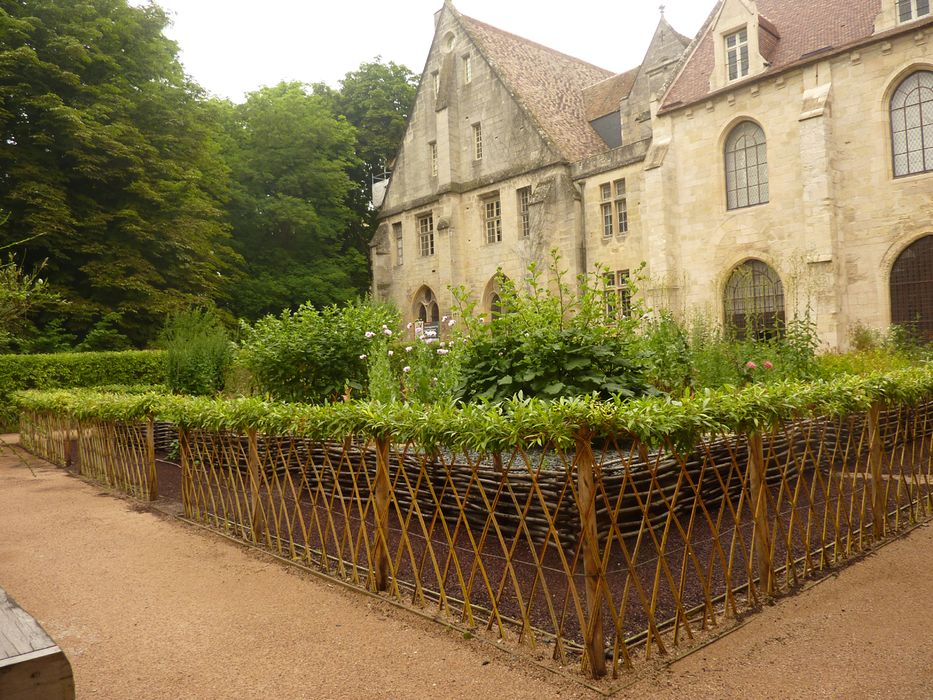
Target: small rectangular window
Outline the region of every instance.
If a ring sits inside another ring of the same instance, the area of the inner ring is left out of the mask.
[[[614,201],[616,216],[617,232],[622,235],[628,231],[627,206],[626,199],[626,188],[625,179],[614,181],[615,200]]]
[[[430,256],[434,255],[435,249],[433,213],[418,218],[419,239],[421,256]]]
[[[432,79],[433,93],[435,98],[439,95],[440,85],[440,75],[439,71],[434,71],[432,74]]]
[[[613,226],[612,203],[603,203],[601,206],[601,214],[603,225],[603,236],[607,238],[612,237],[614,231]]]
[[[517,190],[519,221],[519,231],[521,239],[530,237],[530,211],[531,187],[525,187]]]
[[[748,75],[749,71],[749,60],[748,37],[747,29],[743,29],[725,37],[728,77],[730,81],[739,79]]]
[[[431,165],[431,173],[433,177],[437,177],[438,173],[438,153],[437,146],[436,142],[431,142],[429,145]]]
[[[498,196],[493,199],[489,199],[484,202],[484,216],[486,239],[486,243],[497,243],[502,241],[501,204]]]
[[[629,317],[631,313],[631,289],[629,284],[630,274],[628,269],[607,273],[605,280],[605,307],[607,316],[614,318]]]
[[[470,54],[463,56],[463,77],[464,83],[471,83],[473,74],[472,71],[472,59]]]
[[[624,178],[608,183],[600,184],[600,197],[602,201],[600,207],[603,235],[606,239],[616,234],[625,234],[628,230],[627,206],[626,201],[626,186]]]
[[[930,14],[930,0],[897,0],[898,18],[899,22],[906,22]]]
[[[477,123],[472,126],[473,132],[474,159],[479,160],[483,158],[483,141],[482,128],[480,123]]]
[[[401,265],[403,262],[403,239],[402,224],[400,223],[393,223],[393,232],[395,240],[396,252],[396,265]]]

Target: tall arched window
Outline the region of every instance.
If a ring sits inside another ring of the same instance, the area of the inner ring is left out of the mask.
[[[508,311],[503,300],[503,290],[512,288],[512,284],[508,277],[499,270],[488,282],[483,293],[483,309],[489,311],[489,316],[490,320],[498,318]],[[507,299],[509,295],[505,295]]]
[[[890,106],[890,116],[892,139],[893,169],[895,177],[904,176],[933,171],[933,71],[924,70],[915,72],[902,81],[892,96]]]
[[[728,331],[739,339],[765,339],[781,335],[784,329],[785,319],[783,286],[780,277],[770,266],[759,260],[748,260],[734,269],[726,285],[724,298],[725,322]]]
[[[724,155],[727,199],[727,208],[731,210],[769,202],[769,182],[767,162],[767,150],[765,136],[761,127],[750,121],[744,121],[733,129],[726,140]]]
[[[933,341],[933,235],[927,235],[906,248],[899,256],[893,265],[890,278],[891,312],[892,323],[910,328],[920,336]]]
[[[413,314],[417,320],[421,325],[421,332],[427,335],[434,336],[438,335],[440,318],[439,307],[434,292],[430,287],[425,286],[420,289],[414,300],[413,309]]]
[[[499,318],[502,314],[502,306],[501,299],[498,293],[493,293],[490,299],[490,314],[492,319]]]

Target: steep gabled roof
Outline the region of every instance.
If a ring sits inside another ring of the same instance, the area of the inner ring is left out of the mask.
[[[874,23],[882,8],[882,0],[757,0],[758,11],[763,20],[762,25],[777,39],[768,49],[770,65],[765,74],[772,74],[817,54],[832,51],[871,37],[874,31]],[[715,66],[713,20],[719,9],[718,3],[700,34],[699,41],[681,72],[674,80],[663,102],[662,111],[690,104],[703,99],[710,91],[710,78]]]
[[[463,27],[485,59],[491,65],[514,98],[522,105],[550,143],[566,160],[573,162],[607,149],[605,143],[588,123],[583,93],[584,89],[614,76],[612,72],[595,66],[460,14],[451,7]]]
[[[621,100],[629,95],[641,68],[636,68],[629,71],[611,77],[584,89],[583,93],[585,108],[585,118],[590,122],[606,115],[619,111]]]

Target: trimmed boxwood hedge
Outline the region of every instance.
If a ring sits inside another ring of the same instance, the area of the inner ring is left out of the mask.
[[[82,387],[95,387],[107,385],[149,385],[162,384],[165,379],[165,351],[146,350],[140,351],[69,353],[22,355],[0,355],[0,427],[10,429],[16,425],[17,411],[9,395],[18,390]]]
[[[846,415],[866,411],[875,400],[908,406],[933,400],[933,363],[907,369],[863,376],[841,375],[829,381],[778,383],[709,391],[677,398],[668,397],[604,400],[597,397],[567,398],[554,401],[520,397],[494,404],[417,404],[354,402],[325,405],[289,404],[253,398],[227,400],[158,394],[109,394],[84,390],[18,392],[14,398],[22,409],[73,416],[80,419],[135,420],[150,416],[195,429],[241,432],[252,428],[269,435],[291,435],[323,440],[341,440],[350,435],[365,437],[386,436],[397,442],[412,442],[422,447],[489,451],[549,444],[570,447],[578,430],[586,430],[594,436],[632,435],[649,446],[672,445],[689,450],[703,435],[753,431],[798,418]]]

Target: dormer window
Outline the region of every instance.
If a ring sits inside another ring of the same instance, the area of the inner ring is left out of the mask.
[[[745,77],[749,74],[749,57],[748,34],[747,27],[724,37],[726,54],[726,61],[729,81],[733,81]]]
[[[897,0],[898,21],[902,23],[910,21],[930,14],[930,0]]]

